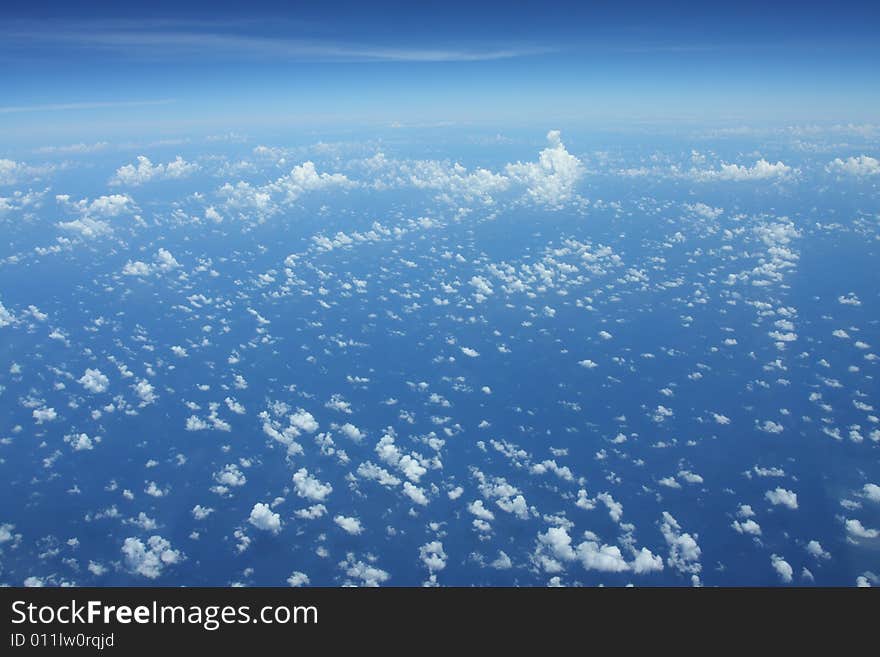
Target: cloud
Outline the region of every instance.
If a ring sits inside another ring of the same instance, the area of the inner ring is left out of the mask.
[[[34,166],[8,159],[0,158],[0,186],[13,185],[23,181],[32,181],[37,180],[53,172],[56,167],[52,165]]]
[[[745,181],[768,180],[776,178],[785,178],[794,174],[798,171],[780,161],[773,164],[762,158],[750,167],[734,164],[721,163],[720,169],[701,170],[696,168],[691,170],[691,177],[701,181],[711,181],[716,180],[741,182]]]
[[[297,587],[308,586],[310,583],[310,578],[305,573],[298,571],[294,571],[286,580],[289,586],[293,587]]]
[[[817,559],[830,559],[831,555],[823,548],[819,541],[811,540],[806,544],[805,549],[809,554]]]
[[[548,147],[541,151],[537,162],[525,163],[519,162],[506,165],[506,172],[513,180],[526,186],[528,195],[537,202],[550,206],[558,206],[569,200],[573,196],[576,185],[584,174],[584,168],[579,159],[568,152],[561,140],[561,134],[557,129],[547,133]]]
[[[146,106],[164,105],[175,102],[173,99],[160,99],[158,100],[146,100],[98,102],[60,103],[19,106],[0,106],[0,114],[44,112],[49,111],[60,111],[83,110],[111,108],[120,108]],[[69,152],[69,148],[62,147],[56,151]]]
[[[880,485],[872,483],[868,483],[863,486],[862,493],[863,497],[864,497],[870,501],[880,503]]]
[[[826,171],[833,174],[842,175],[848,175],[860,177],[872,176],[880,174],[880,161],[872,157],[864,155],[854,157],[849,157],[844,160],[840,158],[836,158],[826,166]]]
[[[265,185],[256,186],[244,181],[234,184],[228,182],[219,188],[218,193],[223,198],[227,209],[255,211],[267,217],[278,212],[284,206],[289,205],[306,193],[331,188],[349,188],[356,185],[342,173],[319,173],[313,162],[307,161],[295,167],[287,175]]]
[[[151,181],[162,180],[173,180],[185,178],[199,170],[199,165],[187,162],[178,156],[172,161],[165,164],[153,164],[148,157],[142,155],[137,157],[137,163],[125,165],[117,169],[109,184],[115,186],[139,186]]]
[[[765,492],[765,498],[774,505],[781,505],[793,510],[798,509],[798,502],[797,495],[795,492],[779,487],[775,488],[777,489]]]
[[[771,555],[771,564],[783,583],[791,583],[793,574],[793,570],[789,563],[782,558],[775,554]]]
[[[697,536],[684,532],[679,524],[672,515],[664,511],[660,528],[664,538],[669,548],[668,564],[683,574],[691,574],[695,579],[702,570],[700,561],[701,555],[701,549],[697,542]],[[699,580],[694,579],[695,584]]]
[[[419,549],[420,558],[431,573],[443,570],[446,567],[447,555],[444,550],[442,541],[433,541],[422,545]]]
[[[586,570],[596,570],[602,572],[622,572],[629,569],[629,565],[625,560],[618,546],[600,545],[593,541],[585,541],[577,546],[576,554],[581,563]]]
[[[331,485],[323,483],[311,476],[306,468],[300,468],[293,476],[293,481],[297,496],[307,499],[320,502],[325,500],[329,496],[333,489]]]
[[[113,232],[113,225],[106,219],[112,219],[121,215],[136,212],[137,208],[132,198],[126,194],[112,194],[99,197],[93,200],[85,199],[74,201],[67,195],[56,195],[56,200],[65,208],[80,215],[77,219],[57,223],[58,228],[65,231],[75,233],[85,239],[94,239],[108,235]]]
[[[845,522],[845,527],[848,534],[851,538],[858,539],[875,539],[880,537],[880,530],[865,527],[859,519],[847,519]]]
[[[88,391],[97,394],[105,392],[109,386],[109,380],[107,376],[102,374],[100,370],[90,368],[85,370],[85,374],[77,381]]]
[[[122,549],[126,565],[132,572],[139,574],[150,579],[155,579],[161,575],[165,567],[176,564],[184,560],[184,555],[178,550],[172,549],[170,542],[157,534],[149,538],[146,545],[138,538],[130,537],[125,539]]]
[[[152,264],[141,261],[127,261],[120,272],[125,276],[146,277],[154,273],[166,273],[178,268],[181,266],[171,252],[163,248],[159,248],[154,257]]]
[[[52,30],[26,23],[4,30],[3,39],[11,43],[40,43],[43,48],[52,48],[61,56],[70,49],[92,49],[104,54],[111,52],[114,57],[133,58],[146,57],[178,63],[181,58],[214,61],[264,60],[298,62],[408,62],[412,63],[492,61],[532,56],[555,52],[555,48],[538,45],[513,45],[501,44],[469,48],[422,45],[417,47],[391,44],[367,44],[298,36],[267,36],[247,31],[248,25],[237,25],[234,31],[223,23],[200,22],[196,31],[191,22],[136,23],[121,21],[78,21],[54,24]],[[111,103],[97,103],[98,106],[115,105]]]
[[[256,503],[250,513],[248,520],[249,523],[258,529],[276,534],[281,530],[281,520],[279,514],[271,511],[270,505],[263,503]]]
[[[363,528],[359,519],[352,517],[348,517],[341,515],[334,516],[334,522],[347,533],[354,535],[358,535],[363,532]]]
[[[403,485],[403,491],[406,496],[415,503],[424,506],[430,503],[423,488],[416,486],[407,480]]]
[[[346,583],[350,585],[357,583],[363,586],[372,587],[377,587],[386,581],[390,578],[390,574],[386,571],[373,565],[357,559],[354,554],[349,553],[344,561],[340,562],[339,566],[345,573],[349,579]]]

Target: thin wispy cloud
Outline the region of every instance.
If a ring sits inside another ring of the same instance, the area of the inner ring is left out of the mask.
[[[32,105],[12,106],[0,106],[0,114],[5,114],[54,111],[87,110],[94,109],[150,106],[166,105],[176,101],[173,99],[158,99],[153,100],[114,101],[106,102],[87,102],[65,103]]]
[[[265,58],[321,62],[456,62],[500,60],[551,53],[558,49],[534,44],[498,44],[476,47],[440,44],[417,47],[388,44],[355,43],[336,39],[262,34],[257,32],[229,31],[227,24],[207,24],[200,27],[192,23],[177,24],[170,22],[153,23],[136,27],[129,23],[98,22],[93,24],[77,23],[47,28],[40,26],[27,25],[9,26],[0,32],[7,45],[17,44],[14,51],[16,56],[22,56],[22,44],[35,49],[54,51],[63,50],[109,52],[131,58],[157,60],[182,57],[206,59],[243,58]]]

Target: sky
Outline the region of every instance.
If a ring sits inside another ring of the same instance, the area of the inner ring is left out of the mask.
[[[10,140],[116,133],[251,129],[256,126],[417,124],[434,122],[530,124],[552,120],[574,122],[710,122],[873,121],[880,98],[876,3],[843,2],[834,4],[741,2],[717,7],[715,3],[451,2],[429,6],[405,2],[247,3],[180,1],[134,5],[111,2],[15,2],[4,2],[0,24],[0,137]]]
[[[880,285],[880,139],[877,6],[737,2],[721,9],[675,2],[537,3],[195,3],[3,3],[0,20],[0,585],[771,585],[880,585]]]

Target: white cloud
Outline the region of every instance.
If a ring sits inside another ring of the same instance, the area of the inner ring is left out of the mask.
[[[314,433],[319,428],[319,424],[315,419],[312,414],[302,409],[298,409],[298,411],[289,417],[290,424],[300,430],[310,433]]]
[[[747,534],[756,536],[760,536],[762,532],[760,525],[752,519],[746,519],[748,520],[740,521],[736,520],[732,523],[732,527],[740,534]]]
[[[70,444],[73,450],[78,451],[92,450],[94,445],[93,440],[85,433],[81,433],[77,434],[72,434],[64,437],[64,441]]]
[[[340,428],[343,434],[350,439],[355,442],[359,442],[364,439],[364,434],[359,428],[354,425],[350,423],[344,423]]]
[[[774,505],[781,505],[794,510],[798,509],[798,502],[797,495],[795,492],[779,487],[775,488],[777,489],[765,492],[765,498]]]
[[[256,503],[249,514],[248,522],[258,529],[271,532],[277,534],[281,528],[281,520],[279,514],[271,511],[270,505],[263,503]]]
[[[78,381],[86,390],[95,394],[103,393],[109,388],[109,381],[108,377],[102,374],[100,370],[88,368],[83,375]]]
[[[629,569],[629,565],[625,560],[618,546],[600,545],[593,541],[585,541],[577,546],[576,553],[577,557],[586,570],[596,570],[602,572],[622,572]],[[643,559],[642,566],[646,563]]]
[[[160,576],[166,566],[177,564],[185,558],[179,550],[172,549],[170,542],[157,534],[149,538],[146,545],[140,540],[134,537],[125,538],[122,550],[127,567],[134,572],[150,579],[154,579]]]
[[[838,174],[846,174],[860,177],[869,176],[880,174],[880,162],[875,158],[864,155],[860,155],[855,157],[849,157],[845,159],[836,158],[827,165],[826,169],[829,173]]]
[[[830,559],[831,555],[823,548],[819,541],[812,540],[807,543],[808,544],[804,547],[809,554],[817,559]]]
[[[403,483],[403,491],[405,495],[415,503],[424,506],[430,503],[423,488],[416,486],[408,481]]]
[[[366,563],[361,560],[357,560],[353,554],[349,553],[344,561],[339,564],[340,567],[351,580],[346,583],[353,584],[356,582],[363,586],[372,587],[377,587],[386,581],[390,578],[390,574],[386,571],[371,564]]]
[[[561,140],[561,134],[557,129],[547,133],[548,147],[541,151],[537,162],[524,163],[520,162],[508,164],[505,169],[511,179],[526,186],[528,195],[537,202],[551,206],[559,206],[572,198],[577,184],[583,175],[584,169],[579,159],[568,152]]]
[[[793,570],[789,563],[782,558],[775,554],[771,554],[771,564],[772,566],[779,576],[782,582],[787,584],[792,582]]]
[[[359,519],[352,517],[348,517],[341,515],[334,516],[334,522],[341,528],[348,533],[354,535],[358,535],[363,532],[363,528]]]
[[[193,507],[192,512],[193,517],[197,520],[203,520],[209,516],[210,514],[214,512],[214,509],[202,506],[197,504]]]
[[[880,530],[865,527],[859,519],[847,519],[845,522],[846,531],[850,537],[858,539],[875,539],[880,537]]]
[[[483,520],[488,521],[494,520],[494,514],[489,510],[485,508],[482,500],[477,500],[467,505],[467,508],[470,513]]]
[[[140,261],[128,261],[124,266],[122,270],[122,275],[145,277],[150,275],[155,272],[162,273],[166,273],[180,267],[180,263],[175,258],[171,252],[161,247],[154,256],[154,264],[150,264]]]
[[[443,547],[443,543],[439,541],[433,541],[422,545],[419,549],[420,558],[431,573],[436,572],[444,569],[446,565],[447,557]]]
[[[682,573],[696,576],[701,572],[702,568],[700,561],[701,555],[701,549],[697,542],[697,536],[684,532],[679,524],[672,515],[663,511],[660,529],[669,548],[668,565],[678,570]]]
[[[719,180],[728,181],[744,181],[767,180],[777,178],[784,178],[795,174],[796,170],[780,161],[773,164],[762,158],[750,167],[734,164],[722,163],[720,169],[714,170],[708,170],[692,169],[691,174],[695,179],[703,181]]]
[[[197,164],[187,162],[178,156],[172,161],[165,164],[158,163],[154,165],[148,157],[142,155],[137,157],[137,163],[124,165],[117,170],[114,176],[110,181],[110,185],[119,186],[123,185],[138,186],[154,180],[162,180],[181,179],[187,177],[199,169]]]
[[[286,580],[289,586],[293,587],[297,587],[308,586],[310,583],[310,578],[305,573],[298,571],[294,571]]]
[[[329,496],[333,489],[331,485],[320,482],[317,478],[311,476],[306,468],[300,468],[293,476],[293,481],[296,492],[299,497],[319,502],[323,501]]]
[[[318,173],[313,162],[308,161],[293,168],[290,173],[262,186],[254,186],[247,182],[241,181],[235,184],[225,183],[217,192],[223,197],[227,208],[242,210],[253,210],[264,215],[270,215],[277,212],[284,206],[289,205],[306,193],[332,188],[349,188],[356,185],[342,173]]]
[[[863,486],[862,491],[862,496],[871,501],[880,503],[880,485],[872,483],[868,483]]]

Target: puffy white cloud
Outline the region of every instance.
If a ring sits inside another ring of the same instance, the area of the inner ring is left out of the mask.
[[[71,445],[72,449],[76,451],[92,450],[94,446],[93,440],[85,433],[80,433],[78,434],[72,434],[64,437],[64,441]]]
[[[319,424],[315,419],[312,414],[302,409],[298,409],[298,411],[289,417],[290,424],[300,430],[309,433],[314,433],[319,428]]]
[[[777,487],[775,490],[765,492],[765,498],[774,505],[781,505],[794,510],[798,509],[798,503],[797,494],[790,490],[785,489],[781,487]]]
[[[403,485],[403,491],[406,496],[415,503],[424,506],[430,503],[423,488],[417,486],[406,480]]]
[[[137,157],[137,163],[124,165],[118,169],[110,181],[110,185],[119,186],[123,185],[138,186],[154,180],[162,180],[181,179],[189,176],[198,170],[199,166],[194,163],[187,162],[178,156],[172,161],[165,164],[159,163],[154,165],[148,157],[142,155]]]
[[[140,401],[140,406],[145,406],[154,402],[157,398],[154,388],[146,379],[141,379],[131,386],[131,388]]]
[[[0,158],[0,185],[13,185],[23,181],[34,181],[54,171],[56,167],[52,165],[35,166],[9,159]]]
[[[235,184],[226,183],[217,191],[223,198],[228,209],[251,210],[266,216],[274,214],[284,206],[292,203],[305,193],[332,188],[350,188],[356,184],[342,173],[318,173],[313,162],[308,161],[293,168],[290,173],[262,186],[254,186],[247,182],[241,181]]]
[[[520,162],[508,164],[505,170],[511,179],[526,186],[528,195],[537,202],[551,206],[558,206],[570,200],[574,194],[576,186],[584,173],[584,168],[579,159],[568,152],[561,139],[561,133],[557,130],[552,130],[547,135],[548,147],[541,151],[537,162],[524,163]]]
[[[845,526],[848,536],[855,539],[875,539],[880,537],[880,530],[865,527],[859,519],[847,519],[845,522]]]
[[[432,541],[423,545],[419,549],[420,558],[430,572],[435,572],[443,570],[446,566],[447,556],[444,550],[442,541]]]
[[[86,368],[84,375],[77,381],[88,391],[97,394],[105,392],[109,386],[109,380],[107,376],[103,374],[98,369]]]
[[[369,461],[360,465],[357,470],[358,476],[376,481],[382,485],[388,487],[397,487],[400,483],[400,479],[395,476],[383,468]]]
[[[329,496],[333,489],[329,483],[323,483],[316,478],[310,475],[306,468],[300,468],[293,476],[293,481],[296,493],[300,497],[319,502],[323,501]]]
[[[297,587],[308,586],[310,583],[310,578],[304,573],[299,571],[295,571],[286,580],[289,586],[293,587]]]
[[[741,521],[736,520],[732,523],[732,527],[739,533],[757,536],[761,536],[762,532],[760,525],[752,519]]]
[[[94,239],[112,234],[112,227],[108,222],[88,217],[84,217],[75,220],[64,222],[60,222],[57,224],[60,229],[69,232],[74,233],[85,239]]]
[[[32,412],[32,416],[37,424],[43,424],[44,422],[53,421],[58,417],[57,412],[51,407],[36,408]]]
[[[150,275],[155,272],[160,273],[166,273],[171,271],[180,267],[180,263],[175,258],[171,252],[161,247],[154,256],[154,265],[140,261],[128,261],[124,266],[122,270],[122,275],[132,276],[145,277]]]
[[[356,426],[350,423],[345,423],[340,427],[340,431],[348,438],[355,442],[359,442],[363,440],[364,436],[363,432]]]
[[[128,276],[134,276],[145,277],[150,275],[152,271],[152,266],[141,261],[128,261],[123,267],[122,274]]]
[[[880,503],[880,485],[872,483],[868,483],[863,486],[862,491],[862,496],[870,501]]]
[[[631,565],[633,572],[639,574],[662,571],[664,567],[662,557],[655,555],[648,549],[643,547],[636,555]]]
[[[668,565],[684,574],[698,575],[703,568],[700,562],[701,550],[697,542],[697,535],[692,535],[683,531],[680,525],[672,515],[664,511],[660,527],[662,534],[669,548],[669,554],[667,560]]]
[[[198,504],[193,507],[192,512],[193,517],[197,520],[203,520],[207,518],[210,514],[214,512],[213,508],[204,507],[204,506]]]
[[[493,513],[483,505],[483,500],[476,500],[467,505],[467,509],[481,520],[495,520],[495,514]]]
[[[513,564],[509,556],[503,551],[500,549],[497,558],[490,563],[490,567],[499,570],[506,570],[512,568]]]
[[[790,564],[781,557],[775,554],[771,554],[771,564],[783,583],[791,583],[793,574],[793,570]]]
[[[11,311],[9,311],[0,301],[0,328],[4,328],[14,324],[18,321]]]
[[[805,549],[809,554],[817,559],[830,559],[831,555],[823,548],[819,541],[811,540],[806,544]]]
[[[797,171],[779,160],[774,164],[762,158],[750,167],[734,164],[722,163],[719,169],[706,170],[694,169],[690,173],[695,179],[703,181],[719,180],[728,181],[744,181],[767,180],[777,178],[784,178],[792,175]]]
[[[875,158],[863,155],[853,157],[849,157],[845,159],[836,158],[826,166],[826,170],[830,173],[841,175],[843,174],[862,177],[880,174],[880,162]]]
[[[145,544],[137,538],[131,537],[125,539],[122,549],[126,565],[132,572],[139,574],[150,579],[155,579],[161,575],[165,567],[181,562],[185,557],[179,550],[173,549],[169,541],[158,535],[152,535]]]
[[[341,515],[334,516],[334,522],[347,533],[354,535],[359,535],[364,531],[360,520],[354,517],[348,517]]]
[[[281,529],[281,519],[279,514],[271,511],[270,505],[263,503],[256,503],[250,513],[248,520],[249,523],[258,529],[271,532],[277,534]]]
[[[346,584],[357,584],[369,587],[375,587],[379,586],[390,578],[390,574],[386,571],[362,560],[357,560],[353,554],[349,553],[344,561],[339,564],[349,579]]]
[[[600,545],[593,541],[585,541],[577,546],[576,553],[577,557],[586,570],[596,570],[602,572],[622,572],[628,570],[630,566],[624,558],[618,546]]]
[[[236,464],[228,464],[219,471],[213,475],[214,480],[223,487],[242,487],[248,480]]]

